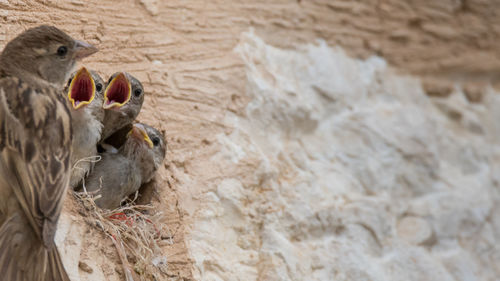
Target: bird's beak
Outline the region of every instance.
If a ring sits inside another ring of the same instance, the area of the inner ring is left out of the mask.
[[[145,141],[151,149],[154,146],[145,129],[143,125],[138,123],[137,123],[135,124],[134,124],[132,129],[129,133],[128,135],[129,137],[131,136],[137,138],[137,139]]]
[[[95,83],[89,71],[83,66],[75,75],[71,82],[69,86],[68,93],[68,98],[72,105],[75,110],[80,108],[91,103],[95,96],[96,90]]]
[[[78,40],[75,40],[74,53],[74,58],[75,60],[79,60],[89,56],[97,52],[98,50],[96,47],[86,42]]]
[[[125,74],[121,71],[107,86],[104,94],[104,98],[103,109],[109,109],[114,107],[118,108],[123,106],[123,105],[127,104],[131,97],[131,85],[128,79]]]

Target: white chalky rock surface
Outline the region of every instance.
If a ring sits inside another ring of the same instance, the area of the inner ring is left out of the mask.
[[[234,129],[229,133],[219,135],[220,152],[212,159],[215,165],[225,168],[238,167],[241,177],[226,178],[196,199],[202,203],[192,213],[194,222],[187,239],[188,247],[194,262],[194,277],[198,280],[437,280],[500,280],[500,195],[498,182],[500,175],[500,96],[491,89],[480,104],[470,104],[458,87],[449,98],[434,100],[425,95],[418,80],[394,74],[380,57],[360,60],[347,57],[341,49],[318,42],[288,50],[273,48],[251,32],[243,34],[236,51],[246,65],[247,95],[250,99],[245,116],[228,113],[224,124]]]
[[[398,237],[408,242],[408,243],[417,245],[427,243],[427,244],[435,242],[431,240],[433,238],[432,234],[433,234],[432,230],[428,222],[424,219],[417,217],[407,216],[401,219],[397,227]]]

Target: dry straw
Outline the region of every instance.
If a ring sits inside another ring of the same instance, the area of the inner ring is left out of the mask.
[[[101,230],[105,235],[111,239],[116,247],[117,251],[122,263],[125,276],[127,281],[150,280],[162,280],[160,276],[166,274],[167,264],[166,256],[161,251],[159,244],[166,236],[168,243],[172,244],[170,232],[164,222],[164,217],[162,212],[157,212],[151,205],[134,205],[135,198],[131,201],[126,203],[124,206],[114,210],[105,210],[98,207],[94,202],[98,197],[95,192],[87,192],[85,188],[83,192],[75,192],[74,194],[77,200],[81,203],[82,211],[88,224]]]

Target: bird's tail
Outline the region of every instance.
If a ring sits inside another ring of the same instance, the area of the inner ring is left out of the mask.
[[[1,280],[10,281],[70,281],[70,280],[64,268],[58,251],[55,245],[50,249],[45,248],[41,240],[35,235],[25,219],[16,214],[6,220],[0,228],[0,275]]]
[[[51,250],[48,251],[48,265],[47,269],[46,278],[43,280],[66,281],[70,281],[70,279],[66,272],[66,271],[63,265],[61,257],[58,250],[56,246],[54,245]]]

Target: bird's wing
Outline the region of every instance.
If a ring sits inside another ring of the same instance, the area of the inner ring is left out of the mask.
[[[21,81],[15,78],[1,78],[0,83],[0,149],[4,150],[0,159],[9,170],[12,176],[11,183],[11,188],[35,233],[43,242],[48,247],[52,246],[58,220],[62,206],[62,201],[69,179],[69,160],[71,153],[71,129],[69,112],[57,91],[50,89],[33,89]]]
[[[11,110],[12,94],[17,91],[17,85],[20,81],[14,78],[4,78],[0,80],[0,152],[6,147],[19,152],[23,154],[23,158],[30,158],[34,157],[33,153],[37,152],[31,145],[27,147],[25,141],[28,140],[25,133],[22,122],[14,114]]]
[[[36,236],[34,232],[30,231],[30,226],[27,224],[25,216],[21,213],[16,213],[9,217],[0,227],[0,272],[3,274],[1,280],[6,281],[70,281],[63,264],[57,248],[57,246],[47,250]]]

